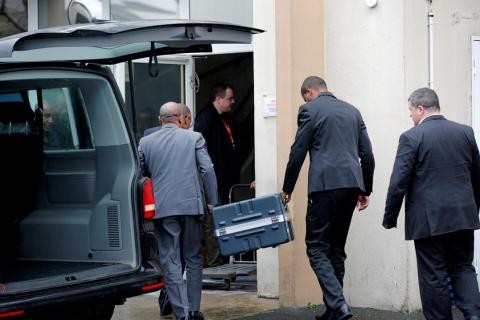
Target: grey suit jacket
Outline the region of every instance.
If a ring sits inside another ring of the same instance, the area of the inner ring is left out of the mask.
[[[472,128],[447,120],[442,115],[435,115],[427,118],[420,124],[407,131],[401,135],[387,196],[383,227],[390,228],[396,226],[399,213],[405,195],[405,235],[407,240],[414,240],[466,229],[476,229],[480,227],[478,212],[480,205],[480,157]]]
[[[290,156],[284,179],[283,192],[292,193],[307,152],[310,154],[310,164],[308,176],[308,193],[344,188],[358,188],[362,194],[369,195],[372,190],[374,167],[374,159],[371,145],[364,122],[360,113],[355,107],[337,98],[329,92],[324,92],[315,99],[304,105],[300,108],[298,116],[298,128],[295,141],[291,148]]]
[[[212,163],[207,151],[204,139],[200,133],[179,128],[172,124],[167,124],[160,130],[141,139],[139,145],[139,152],[141,167],[144,174],[152,178],[154,188],[155,204],[155,219],[177,215],[195,215],[204,213],[202,190],[197,173],[199,171],[203,180],[205,195],[207,203],[213,205],[217,203],[217,188],[215,174]]]

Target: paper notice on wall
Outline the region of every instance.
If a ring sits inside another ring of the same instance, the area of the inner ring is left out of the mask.
[[[263,116],[266,117],[273,117],[277,116],[276,96],[265,96],[264,99],[264,107]]]

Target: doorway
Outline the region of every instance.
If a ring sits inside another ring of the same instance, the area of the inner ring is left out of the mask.
[[[239,136],[240,143],[241,171],[239,184],[246,185],[255,180],[254,161],[254,107],[253,90],[254,86],[253,79],[253,52],[244,52],[242,53],[219,54],[200,56],[194,57],[195,61],[195,71],[197,79],[195,99],[196,103],[195,114],[198,114],[210,101],[209,97],[211,88],[216,84],[221,83],[226,83],[234,86],[235,104],[231,113],[231,118],[236,126]],[[251,195],[251,191],[246,188],[236,188],[236,196],[234,200],[239,201]]]

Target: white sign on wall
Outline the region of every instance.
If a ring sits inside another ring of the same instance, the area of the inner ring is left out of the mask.
[[[266,117],[276,117],[277,115],[276,96],[264,96],[263,116]]]

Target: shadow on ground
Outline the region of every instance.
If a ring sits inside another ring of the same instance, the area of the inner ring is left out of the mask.
[[[287,320],[302,320],[315,319],[314,315],[323,312],[323,307],[318,307],[316,308],[281,308],[265,312],[250,316],[235,318],[235,320]],[[354,317],[351,320],[424,320],[423,314],[419,312],[413,313],[405,313],[384,311],[372,309],[360,308],[353,308]],[[454,320],[460,320],[464,319],[460,312],[458,310],[454,310]]]

